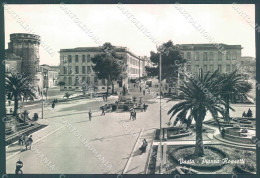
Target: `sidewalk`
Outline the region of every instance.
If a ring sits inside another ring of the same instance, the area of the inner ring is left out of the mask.
[[[131,159],[129,165],[129,166],[124,168],[124,174],[145,174],[145,170],[149,155],[151,147],[154,145],[152,145],[154,134],[155,129],[148,129],[150,130],[144,129],[137,142],[133,151],[132,152],[131,157],[128,159]],[[148,143],[148,145],[145,153],[141,154],[139,153],[141,153],[139,149],[141,147],[143,139],[147,139],[146,140]]]
[[[48,136],[59,130],[63,128],[63,125],[58,123],[52,123],[50,126],[49,121],[47,121],[42,119],[37,123],[48,125],[48,126],[35,132],[32,135],[31,133],[33,140],[33,144],[35,144],[39,142]],[[23,150],[24,152],[25,147],[24,145],[22,146],[18,144],[18,141],[14,142],[14,143],[7,146],[6,147],[6,160],[7,160],[18,154],[20,154]]]

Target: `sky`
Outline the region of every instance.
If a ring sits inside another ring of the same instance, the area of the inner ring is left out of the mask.
[[[127,47],[132,52],[138,56],[150,56],[150,51],[156,51],[156,45],[172,40],[174,44],[187,44],[210,43],[209,36],[214,39],[216,43],[224,43],[230,45],[242,45],[242,56],[250,56],[255,57],[255,31],[252,26],[255,22],[255,9],[254,5],[209,5],[176,5],[170,4],[164,5],[160,4],[154,5],[116,5],[5,5],[5,47],[8,48],[8,42],[10,42],[10,34],[15,33],[33,33],[41,36],[42,44],[40,48],[40,64],[59,65],[60,60],[59,53],[60,49],[74,48],[79,47],[89,47],[98,46],[109,41],[112,45]],[[196,22],[205,31],[203,33],[194,27]],[[89,31],[80,29],[84,24]],[[244,12],[244,17],[247,15],[246,19],[237,12]],[[138,29],[141,25],[146,31]],[[183,12],[190,15],[187,19]],[[93,38],[93,36],[98,37],[98,41]],[[48,48],[53,50],[48,52]],[[65,13],[70,11],[69,15]]]

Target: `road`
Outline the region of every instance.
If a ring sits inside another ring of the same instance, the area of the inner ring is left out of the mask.
[[[57,104],[54,111],[45,108],[44,115],[44,119],[38,122],[49,124],[47,127],[33,134],[34,143],[33,148],[35,149],[20,152],[23,147],[16,145],[11,145],[7,150],[7,173],[14,173],[16,161],[20,160],[24,162],[23,172],[30,174],[57,174],[61,173],[68,174],[118,174],[122,173],[133,150],[141,130],[143,129],[140,139],[146,138],[151,140],[154,130],[159,127],[160,122],[159,117],[159,99],[154,99],[147,93],[143,98],[149,106],[147,112],[137,112],[137,118],[135,121],[129,120],[129,112],[116,112],[108,113],[104,116],[101,116],[101,111],[98,109],[103,103],[96,99],[91,100],[87,99],[66,102]],[[97,152],[111,165],[111,169],[107,169],[91,150],[84,146],[71,130],[72,128],[80,134],[83,138],[87,139]],[[162,126],[167,127],[166,123],[169,117],[167,111],[175,102],[166,103],[166,98],[161,101],[163,106],[162,115]],[[126,173],[142,173],[143,169],[139,165],[130,164]],[[144,165],[147,159],[147,155],[134,155],[134,159],[137,159],[141,165]],[[88,111],[91,109],[94,114],[91,122],[88,118]],[[238,108],[239,113],[247,109],[238,105],[234,109]],[[112,102],[116,101],[117,97],[110,97],[107,102]],[[38,112],[42,108],[33,108],[29,112]],[[64,120],[71,124],[70,128],[64,125]],[[136,91],[131,93],[137,97],[141,95]],[[47,158],[52,164],[45,164]],[[254,114],[256,108],[250,106]],[[139,148],[141,143],[137,143]],[[211,116],[207,115],[208,119]]]
[[[14,144],[12,149],[9,153],[7,149],[7,173],[14,173],[16,161],[21,160],[24,162],[23,173],[33,173],[38,174],[45,173],[49,173],[80,174],[107,174],[105,173],[119,174],[123,171],[135,144],[138,136],[142,128],[145,128],[141,138],[153,137],[153,130],[159,126],[159,104],[152,99],[148,101],[149,106],[147,112],[137,112],[137,120],[133,121],[129,119],[129,112],[118,112],[108,113],[104,116],[101,116],[101,111],[97,109],[103,104],[96,99],[91,100],[85,99],[83,100],[73,101],[57,104],[53,112],[45,108],[44,117],[44,121],[50,126],[33,134],[34,143],[33,147],[39,150],[30,150],[18,152],[22,148]],[[88,140],[91,145],[112,165],[112,169],[108,170],[95,156],[92,152],[87,149],[74,135],[68,127],[64,127],[62,119],[71,124],[82,136]],[[38,153],[39,151],[56,166],[51,167],[44,163]],[[93,113],[92,121],[89,121],[88,116],[89,108]],[[112,102],[116,101],[116,97],[110,97],[107,102]],[[164,123],[167,123],[166,110],[164,113]],[[129,170],[136,168],[130,166]],[[35,108],[31,112],[37,112]],[[121,125],[124,120],[125,126]],[[146,161],[146,156],[142,160]],[[12,156],[15,152],[17,154]]]

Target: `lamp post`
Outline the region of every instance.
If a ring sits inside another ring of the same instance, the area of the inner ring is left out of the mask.
[[[161,104],[161,92],[162,94],[161,89],[161,51],[158,52],[160,53],[159,60],[159,77],[160,89],[159,87],[160,93],[160,145],[161,149],[159,150],[162,150],[162,119]],[[162,153],[160,153],[160,174],[162,170]]]
[[[44,105],[43,94],[42,96],[42,120],[43,118],[43,103]]]

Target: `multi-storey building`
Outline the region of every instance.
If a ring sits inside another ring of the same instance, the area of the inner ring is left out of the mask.
[[[250,78],[254,79],[256,76],[256,61],[254,57],[244,56],[239,60],[238,67],[242,72],[247,74],[249,78]]]
[[[57,66],[51,66],[44,64],[42,65],[40,65],[40,71],[42,72],[44,79],[43,84],[44,88],[51,88],[58,85],[58,80],[59,72],[56,67]]]
[[[89,86],[93,86],[98,87],[98,90],[106,90],[106,86],[107,80],[99,80],[92,69],[91,65],[94,65],[91,60],[97,53],[102,52],[102,49],[98,47],[80,47],[82,48],[64,49],[60,49],[60,81],[64,81],[65,85],[60,89],[65,90],[70,90],[81,89],[82,83],[86,83]],[[142,65],[142,61],[139,57],[135,55],[126,48],[124,47],[114,47],[117,54],[123,57],[124,61],[127,65],[127,71],[126,78],[119,80],[115,86],[115,88],[122,87],[123,85],[128,86],[128,79],[131,79],[135,78],[142,77],[143,72]]]
[[[187,70],[193,72],[191,73],[197,74],[199,71],[199,69],[203,69],[203,72],[209,72],[207,71],[213,72],[216,70],[218,70],[223,73],[229,73],[235,70],[236,69],[236,65],[235,65],[238,60],[241,60],[241,52],[242,48],[241,45],[234,45],[218,44],[219,48],[215,47],[217,46],[213,44],[181,44],[177,45],[181,51],[181,54],[183,58],[187,60]]]
[[[204,73],[208,72],[208,71],[212,73],[217,70],[222,73],[229,73],[237,69],[241,73],[246,76],[249,74],[255,76],[255,60],[249,57],[241,57],[241,52],[242,48],[241,45],[211,44],[180,44],[176,46],[178,46],[181,52],[182,57],[187,60],[186,66],[186,70],[196,75],[201,69]],[[238,102],[245,102],[240,96],[232,96],[231,101],[235,103]],[[179,85],[181,82],[179,79]]]

